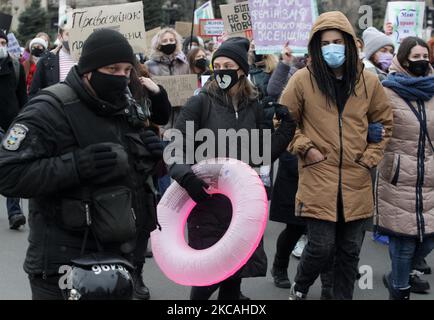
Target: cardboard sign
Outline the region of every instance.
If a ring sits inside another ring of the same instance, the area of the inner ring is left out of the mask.
[[[0,30],[1,30],[6,34],[8,33],[11,26],[13,16],[6,14],[0,12]]]
[[[215,37],[222,36],[224,32],[224,23],[223,19],[200,19],[199,30],[199,35],[202,37]]]
[[[249,9],[249,5],[248,1],[244,1],[236,4],[220,5],[221,14],[224,21],[225,31],[228,35],[233,36],[249,37],[249,33],[251,36],[252,28]]]
[[[280,52],[288,41],[293,52],[303,53],[307,53],[308,42],[311,30],[314,23],[318,16],[316,1],[312,0],[299,0],[295,1],[279,0],[270,1],[268,0],[249,0],[249,5],[253,31],[253,35],[255,42],[255,51],[260,54],[270,54]]]
[[[21,54],[21,49],[19,44],[14,34],[13,33],[9,33],[8,35],[7,33],[8,43],[8,47],[7,49],[9,53],[10,54],[16,58],[19,58]]]
[[[175,23],[175,30],[184,38],[190,37],[191,33],[192,23],[190,22],[186,22],[178,21],[176,22]],[[193,35],[197,35],[197,26],[194,26],[193,33]]]
[[[410,36],[423,37],[423,27],[425,8],[425,2],[399,1],[394,2],[389,2],[386,10],[385,23],[392,23],[393,27],[393,33],[391,36],[395,45],[395,51],[397,51],[403,39]]]
[[[193,96],[196,89],[198,89],[198,84],[197,75],[193,74],[188,75],[168,76],[155,76],[151,78],[154,82],[163,86],[167,92],[169,97],[169,101],[171,102],[172,106],[183,106],[191,96]]]
[[[78,61],[82,48],[84,42],[90,34],[99,29],[108,28],[118,31],[123,34],[133,48],[135,53],[144,52],[146,43],[145,32],[145,27],[143,13],[143,2],[135,2],[118,5],[92,7],[76,9],[72,11],[71,26],[69,33],[69,41],[71,50],[71,54],[76,61]]]
[[[205,3],[197,9],[195,10],[194,15],[194,23],[195,25],[199,25],[200,21],[200,19],[214,19],[214,14],[211,1],[209,1]]]

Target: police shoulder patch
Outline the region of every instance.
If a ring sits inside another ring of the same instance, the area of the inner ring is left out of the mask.
[[[13,125],[13,126],[8,132],[8,133],[3,140],[2,144],[5,150],[14,151],[18,150],[22,142],[25,138],[29,130],[25,125],[19,124],[17,123]]]

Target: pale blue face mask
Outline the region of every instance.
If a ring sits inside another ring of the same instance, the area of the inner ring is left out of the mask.
[[[337,44],[328,44],[330,45],[323,46],[322,49],[322,53],[323,57],[327,64],[330,68],[335,69],[341,67],[344,63],[346,58],[345,55],[345,45]]]

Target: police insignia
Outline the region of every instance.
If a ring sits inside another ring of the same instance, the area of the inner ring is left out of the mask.
[[[7,136],[3,139],[3,144],[2,142],[3,147],[7,150],[14,151],[18,150],[22,142],[25,138],[29,130],[25,125],[19,124],[14,124],[14,125],[9,131]]]

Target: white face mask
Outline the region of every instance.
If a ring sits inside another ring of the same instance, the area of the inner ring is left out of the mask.
[[[0,59],[3,59],[7,57],[8,55],[7,47],[3,46],[0,46]]]

